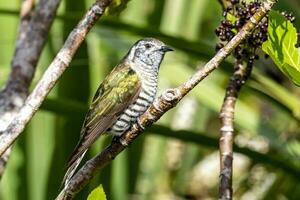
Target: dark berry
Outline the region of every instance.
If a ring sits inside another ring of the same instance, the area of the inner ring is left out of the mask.
[[[286,12],[288,11],[284,11],[280,13],[287,19],[292,22],[296,21],[295,20],[295,16],[291,13]]]
[[[224,20],[222,20],[220,25],[215,31],[216,34],[222,42],[218,43],[216,46],[216,51],[220,50],[223,46],[235,36],[235,31],[239,31],[260,7],[262,3],[261,4],[261,0],[245,1],[247,0],[230,0],[231,4],[223,13]],[[267,39],[268,25],[268,13],[264,19],[257,24],[255,29],[251,35],[245,41],[238,45],[234,51],[233,50],[233,55],[236,59],[246,61],[249,65],[253,65],[255,60],[260,59],[256,52]],[[282,15],[292,22],[295,20],[294,14],[286,12],[282,12]],[[234,23],[228,20],[227,19],[228,14],[235,16],[236,20]],[[267,55],[264,56],[267,57]]]
[[[231,0],[231,3],[234,5],[239,3],[239,0]]]

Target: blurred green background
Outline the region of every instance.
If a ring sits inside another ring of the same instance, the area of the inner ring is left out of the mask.
[[[116,15],[103,17],[92,30],[78,51],[70,66],[15,144],[4,175],[0,183],[0,200],[28,199],[33,200],[54,199],[58,193],[68,157],[77,143],[85,111],[99,83],[118,61],[124,56],[131,45],[142,37],[157,37],[176,49],[175,53],[168,53],[160,69],[159,91],[179,85],[196,70],[196,66],[200,67],[215,54],[214,47],[217,41],[214,32],[222,17],[222,8],[217,0],[155,0],[149,1],[131,0],[124,11]],[[85,199],[90,191],[101,183],[109,200],[148,200],[216,199],[218,191],[218,179],[219,167],[218,148],[219,124],[218,113],[223,100],[226,85],[232,71],[232,59],[229,58],[197,87],[175,108],[162,117],[159,122],[140,137],[97,176],[74,199]],[[251,77],[241,92],[236,111],[235,123],[236,127],[233,186],[235,199],[300,199],[300,145],[299,141],[300,107],[299,101],[300,90],[291,84],[275,67],[270,59],[261,59],[256,65]],[[81,1],[63,0],[37,68],[32,89],[62,45],[67,35],[93,1],[89,0]],[[19,20],[18,15],[20,0],[2,0],[0,4],[0,86],[3,86],[9,74]],[[292,11],[296,17],[296,27],[300,31],[300,2],[296,0],[286,0],[278,3],[275,9]],[[97,141],[88,153],[86,159],[96,154],[112,139],[109,135]]]

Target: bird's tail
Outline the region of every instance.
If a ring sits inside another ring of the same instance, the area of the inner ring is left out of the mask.
[[[73,176],[77,168],[85,154],[87,150],[85,150],[76,160],[69,165],[67,170],[64,176],[64,178],[62,183],[64,187],[66,187]]]

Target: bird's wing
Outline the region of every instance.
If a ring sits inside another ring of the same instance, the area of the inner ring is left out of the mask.
[[[86,116],[85,121],[83,125],[81,133],[81,137],[78,144],[69,161],[67,167],[69,168],[89,147],[94,141],[110,127],[115,123],[117,119],[120,115],[129,105],[135,101],[137,97],[140,92],[141,87],[141,83],[136,73],[127,65],[124,68],[124,64],[121,66],[117,66],[107,77],[99,87],[95,95],[92,103]]]

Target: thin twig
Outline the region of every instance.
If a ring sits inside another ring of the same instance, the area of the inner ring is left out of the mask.
[[[252,63],[250,64],[244,64],[241,60],[237,60],[236,63],[233,75],[231,76],[230,80],[226,89],[225,97],[221,108],[220,115],[221,123],[222,125],[220,130],[221,136],[219,141],[220,157],[220,173],[219,196],[219,200],[228,200],[232,199],[232,171],[233,149],[233,143],[234,125],[233,120],[234,122],[234,114],[236,102],[239,92],[241,88],[245,83],[245,81],[249,78],[251,71],[252,67]]]
[[[189,92],[202,80],[218,67],[221,62],[233,51],[235,47],[249,35],[256,25],[272,7],[276,1],[274,0],[266,0],[261,7],[244,26],[235,37],[210,60],[204,67],[200,69],[189,79],[181,85],[179,87],[165,91],[144,114],[140,117],[139,122],[141,126],[148,127],[160,118],[165,113],[172,108]],[[133,141],[143,130],[141,130],[139,125],[134,124],[130,130],[119,138],[113,140],[111,144],[100,153],[84,164],[84,165],[73,177],[65,188],[61,192],[57,198],[57,200],[64,200],[71,199],[74,195],[76,193],[81,190],[88,181],[93,177],[96,172],[104,167],[111,161]]]
[[[41,79],[26,100],[23,106],[5,131],[0,132],[0,156],[4,153],[6,149],[8,149],[21,133],[29,121],[42,103],[45,98],[64,71],[65,71],[70,63],[72,58],[89,31],[104,12],[105,8],[110,4],[112,0],[97,0],[91,7],[87,12],[83,18],[69,35],[64,45],[58,53],[55,58],[50,65],[43,75]]]
[[[16,45],[11,67],[12,69],[8,80],[3,90],[0,91],[0,131],[5,130],[22,105],[23,105],[28,94],[28,89],[33,77],[38,60],[39,57],[46,41],[49,30],[52,23],[58,6],[61,0],[55,0],[51,1],[43,0],[39,1],[37,8],[33,13],[34,0],[23,0],[22,2],[20,16],[20,22]],[[10,149],[0,158],[0,179],[4,171],[5,166],[10,154]]]

